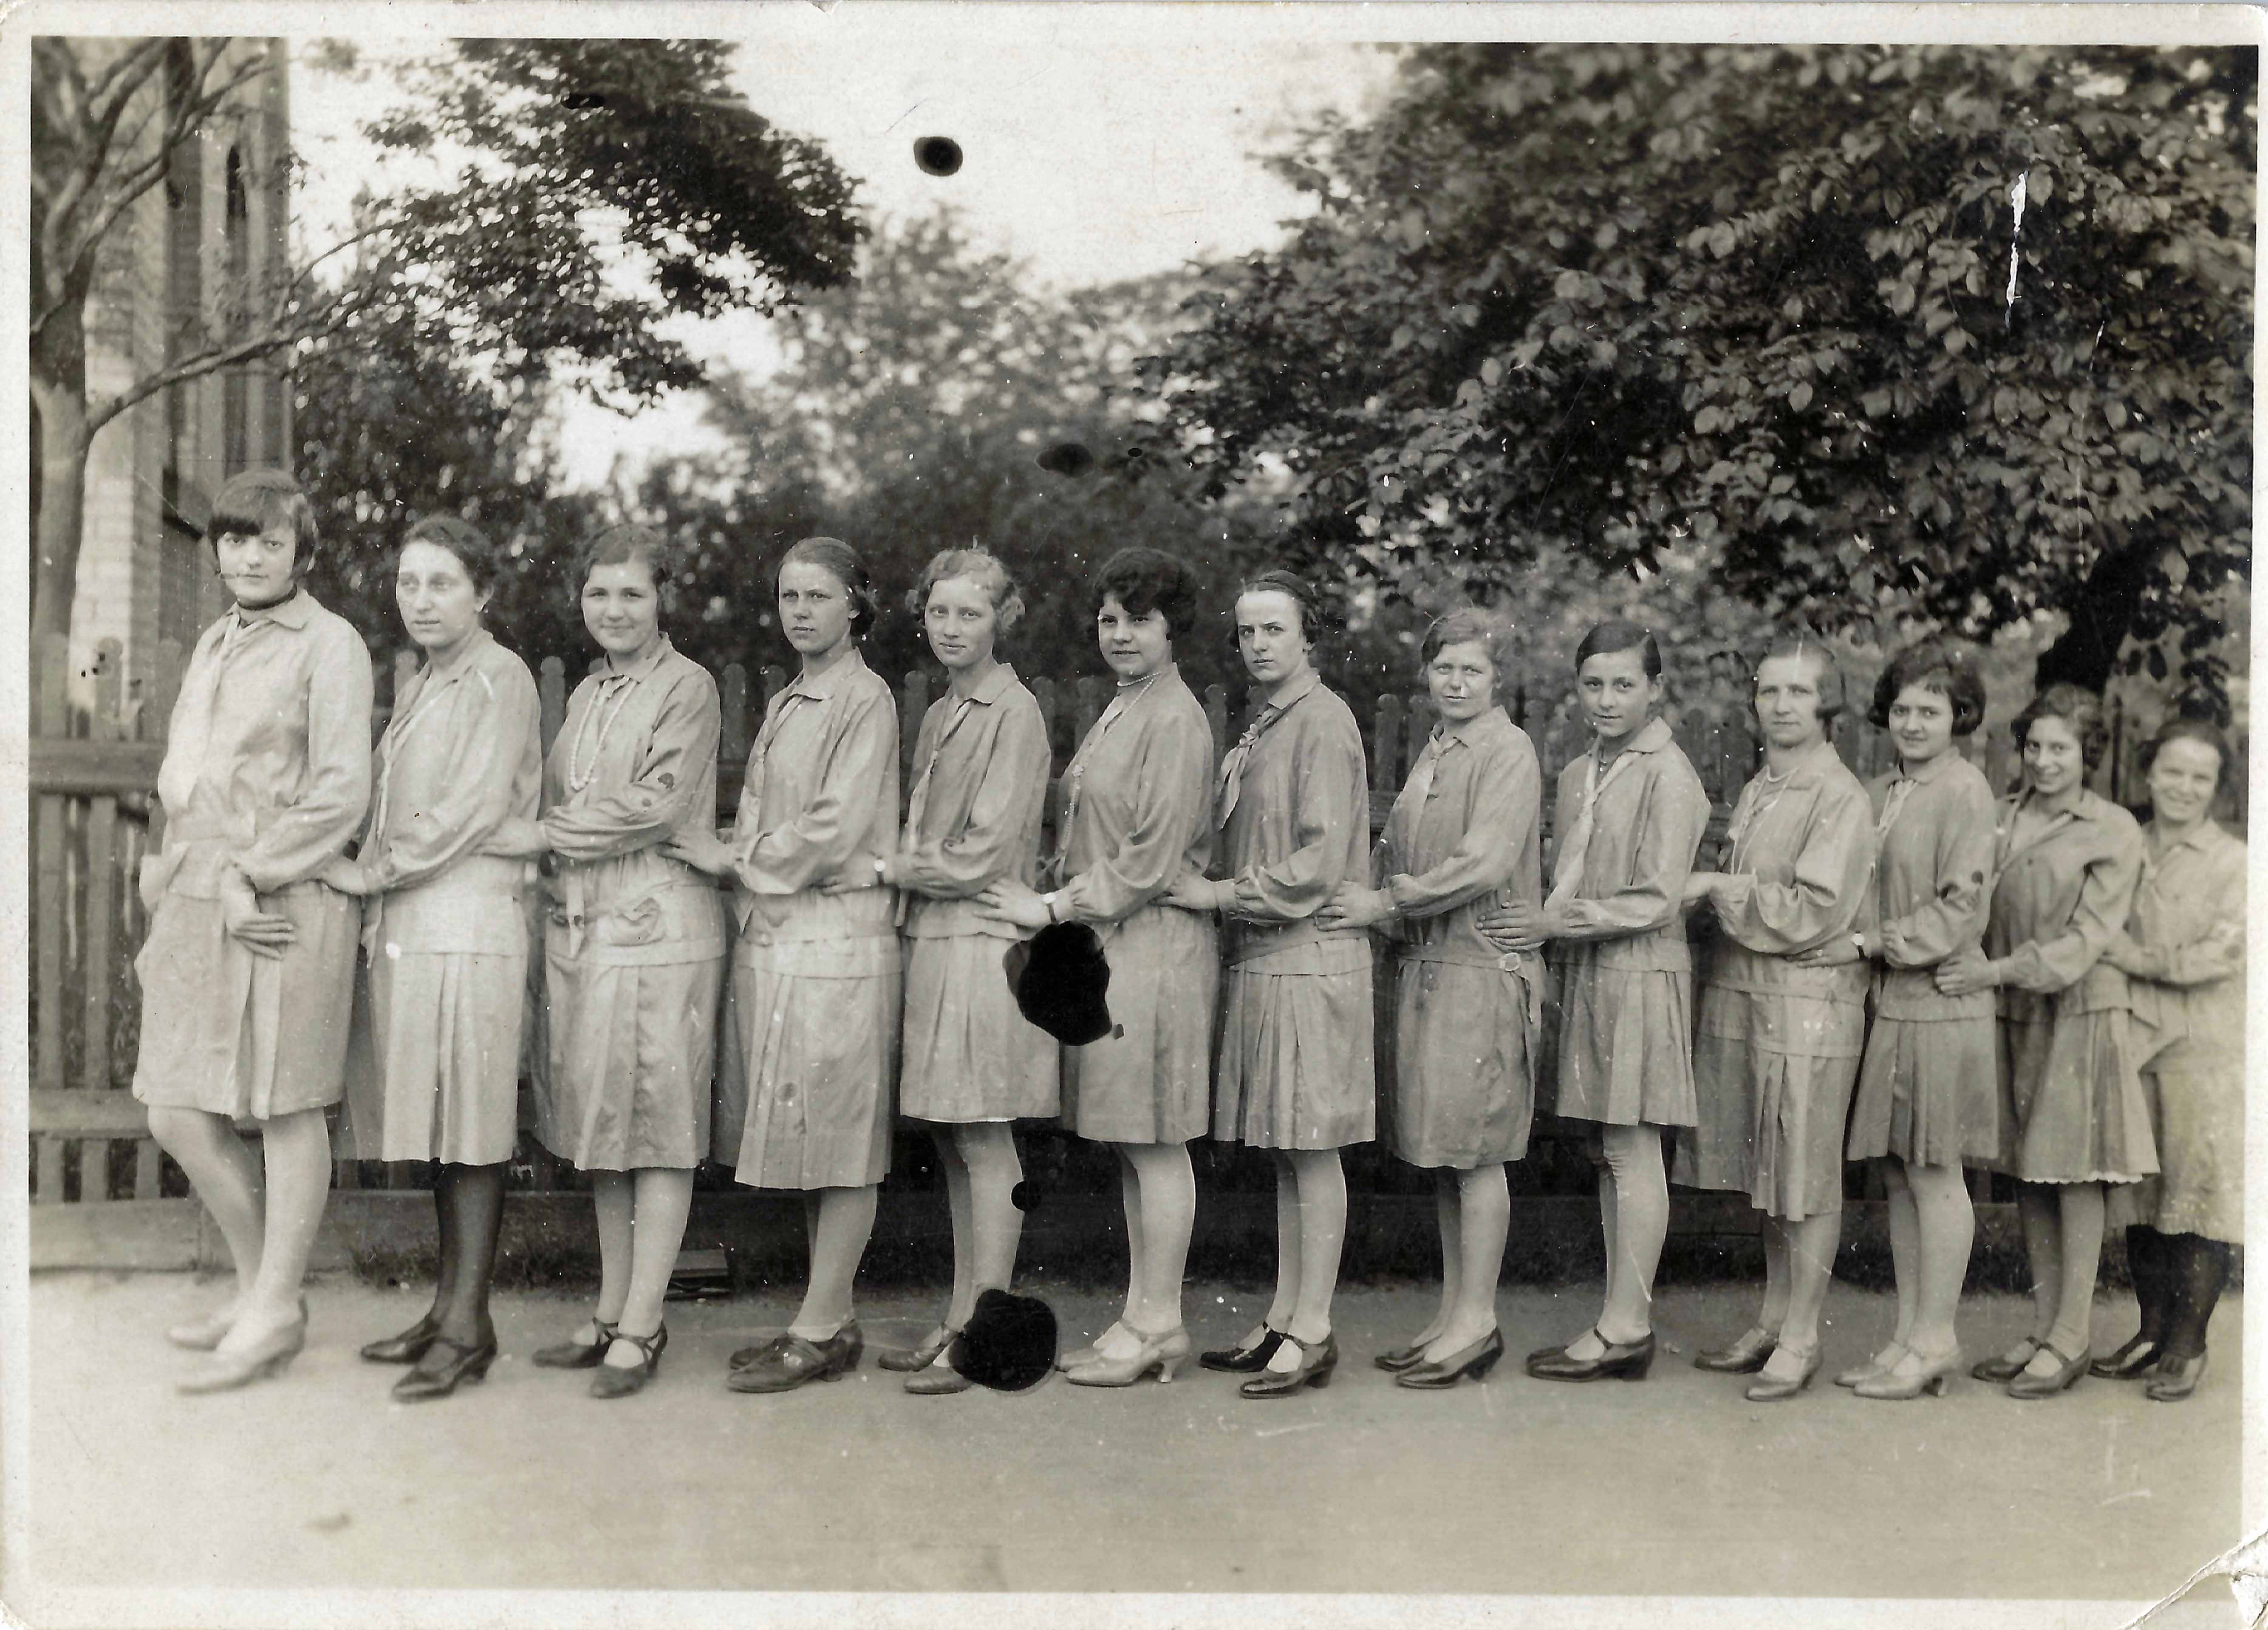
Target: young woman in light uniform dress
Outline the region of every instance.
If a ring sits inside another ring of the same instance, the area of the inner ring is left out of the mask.
[[[1510,1216],[1505,1163],[1525,1155],[1534,1112],[1534,1062],[1544,977],[1540,955],[1498,951],[1474,926],[1477,911],[1502,903],[1540,904],[1540,770],[1532,744],[1498,704],[1501,632],[1476,611],[1461,608],[1435,620],[1420,644],[1423,669],[1438,720],[1398,797],[1373,857],[1373,889],[1345,883],[1318,919],[1326,926],[1381,926],[1399,950],[1393,1075],[1386,1091],[1388,1141],[1399,1158],[1434,1171],[1443,1264],[1441,1299],[1432,1319],[1407,1344],[1376,1355],[1373,1361],[1409,1389],[1447,1388],[1464,1376],[1483,1380],[1505,1351],[1495,1305]]]
[[[713,829],[720,710],[716,684],[706,670],[675,651],[659,625],[660,597],[671,579],[672,553],[664,537],[646,527],[615,526],[585,543],[579,562],[584,622],[606,660],[575,691],[546,765],[543,817],[532,830],[509,827],[490,848],[538,854],[551,907],[545,929],[547,1064],[537,1090],[538,1134],[547,1148],[591,1174],[601,1254],[601,1284],[595,1314],[569,1341],[537,1352],[538,1366],[592,1369],[591,1395],[606,1399],[637,1392],[652,1378],[667,1340],[662,1306],[691,1203],[693,1171],[709,1147],[715,1022],[725,952],[724,913],[713,881],[666,850],[676,834]]]
[[[151,1135],[181,1167],[226,1243],[236,1272],[235,1295],[213,1313],[169,1329],[170,1341],[211,1355],[180,1385],[184,1392],[219,1391],[279,1371],[305,1345],[307,1315],[299,1291],[331,1180],[326,1108],[339,1101],[351,1007],[358,914],[356,902],[320,880],[362,825],[370,790],[371,665],[362,638],[302,587],[319,546],[312,505],[286,473],[257,469],[230,479],[215,497],[207,536],[234,606],[196,642],[185,671],[156,788],[166,819],[163,847],[144,860],[139,889],[150,925],[135,967],[144,993],[133,1095],[148,1107]],[[242,1117],[260,1123],[261,1151],[256,1156],[234,1128]]]
[[[784,1334],[733,1354],[726,1385],[738,1392],[780,1392],[854,1370],[864,1347],[853,1306],[854,1275],[873,1226],[879,1183],[888,1169],[899,1016],[901,961],[887,892],[873,888],[830,895],[817,885],[835,876],[866,877],[892,846],[899,774],[896,704],[887,683],[865,664],[858,645],[879,608],[864,562],[841,540],[817,536],[797,542],[783,557],[775,579],[780,628],[802,660],[799,675],[770,699],[751,753],[730,841],[688,826],[668,842],[670,855],[733,882],[738,923],[717,1094],[715,1154],[747,1185],[804,1192],[811,1269],[802,1304]]]
[[[540,696],[525,663],[490,638],[480,619],[503,558],[484,535],[455,516],[423,519],[407,535],[395,567],[395,594],[405,628],[426,660],[401,692],[374,756],[371,815],[357,859],[335,863],[325,876],[335,887],[363,898],[364,968],[349,1058],[342,1132],[352,1159],[432,1161],[440,1255],[433,1304],[409,1329],[363,1347],[364,1360],[415,1366],[393,1389],[402,1401],[438,1398],[484,1375],[498,1351],[488,1306],[503,1208],[504,1169],[515,1146],[528,947],[522,896],[527,862],[481,852],[507,820],[532,821],[539,810],[541,769]]]
[[[1064,1121],[1081,1136],[1111,1145],[1120,1162],[1130,1254],[1129,1286],[1121,1317],[1091,1346],[1064,1353],[1057,1362],[1074,1384],[1125,1386],[1152,1374],[1169,1381],[1191,1350],[1182,1319],[1182,1281],[1194,1215],[1194,1178],[1186,1144],[1205,1130],[1217,955],[1211,917],[1163,904],[1161,895],[1180,871],[1202,872],[1211,855],[1213,740],[1204,708],[1174,667],[1174,641],[1195,625],[1197,582],[1186,564],[1154,549],[1122,550],[1104,564],[1093,587],[1098,641],[1118,688],[1066,769],[1059,839],[1044,896],[1009,878],[995,882],[982,898],[998,919],[1035,932],[1053,920],[1090,924],[1105,947],[1113,1036],[1063,1051]]]

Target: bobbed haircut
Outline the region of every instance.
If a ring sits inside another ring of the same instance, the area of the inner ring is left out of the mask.
[[[2141,750],[2141,765],[2145,776],[2151,771],[2161,749],[2177,741],[2193,741],[2213,749],[2218,756],[2217,791],[2226,792],[2234,778],[2235,768],[2232,749],[2225,734],[2208,719],[2178,715],[2165,721]]]
[[[880,599],[863,559],[850,543],[830,536],[815,535],[799,540],[784,553],[774,573],[774,591],[777,597],[781,574],[789,564],[801,563],[819,566],[836,578],[844,590],[850,605],[850,631],[853,638],[864,638],[880,615]]]
[[[2048,686],[2033,697],[2013,722],[2013,734],[2020,752],[2026,743],[2032,726],[2043,719],[2053,718],[2063,721],[2077,738],[2085,768],[2091,771],[2096,766],[2108,742],[2109,726],[2100,697],[2074,684],[2058,683]]]
[[[1658,644],[1651,631],[1630,622],[1617,619],[1600,623],[1588,631],[1577,648],[1574,666],[1579,674],[1583,664],[1592,657],[1636,649],[1642,653],[1644,672],[1650,681],[1660,678],[1662,664]]]
[[[595,569],[641,562],[647,568],[658,593],[673,583],[679,565],[678,551],[663,533],[653,527],[636,523],[622,523],[601,529],[580,543],[575,556],[575,581],[578,590]]]
[[[1809,657],[1821,695],[1816,715],[1822,726],[1830,726],[1845,710],[1846,704],[1845,688],[1842,674],[1831,651],[1813,633],[1804,630],[1788,630],[1776,635],[1764,649],[1751,676],[1752,690],[1764,662],[1777,658]]]
[[[256,536],[279,526],[289,528],[294,542],[293,570],[295,584],[304,579],[320,554],[320,536],[313,505],[294,477],[284,469],[269,468],[245,470],[228,479],[214,497],[204,536],[217,564],[217,546],[224,537]]]
[[[924,619],[931,592],[939,583],[955,578],[968,578],[985,586],[996,616],[998,634],[1005,635],[1014,628],[1027,608],[1017,584],[1002,562],[990,551],[973,547],[946,549],[932,557],[906,598],[907,608],[917,619]]]
[[[1946,698],[1952,710],[1952,734],[1957,738],[1971,735],[1983,723],[1986,704],[1986,692],[1971,653],[1959,644],[1933,636],[1920,640],[1898,652],[1879,674],[1867,718],[1877,727],[1888,729],[1891,707],[1904,690],[1917,687]]]
[[[1292,597],[1298,609],[1301,638],[1312,645],[1322,638],[1329,628],[1328,609],[1322,596],[1312,585],[1297,574],[1281,568],[1263,571],[1239,584],[1236,598],[1256,593],[1278,593]]]
[[[412,543],[424,543],[446,549],[457,559],[475,588],[484,593],[491,589],[504,570],[505,552],[473,525],[454,515],[437,514],[422,518],[409,529],[394,556],[394,568],[398,571],[402,552]]]
[[[1481,645],[1496,675],[1496,690],[1501,692],[1506,663],[1505,645],[1508,631],[1500,621],[1473,607],[1458,607],[1433,619],[1420,641],[1420,667],[1428,666],[1447,648],[1462,643]]]
[[[1192,570],[1178,557],[1155,549],[1136,546],[1119,550],[1104,562],[1094,580],[1091,594],[1092,610],[1098,616],[1106,601],[1115,598],[1132,617],[1141,618],[1156,610],[1165,620],[1169,640],[1181,638],[1195,625],[1197,611],[1197,580]]]

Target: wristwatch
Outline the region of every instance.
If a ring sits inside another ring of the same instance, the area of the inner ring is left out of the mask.
[[[1053,924],[1059,921],[1057,910],[1057,891],[1051,891],[1041,896],[1043,904],[1047,911],[1049,923]]]
[[[1851,935],[1851,940],[1860,961],[1864,961],[1867,958],[1863,933],[1854,930]]]
[[[885,857],[877,856],[873,861],[873,866],[877,887],[887,886],[887,861]]]

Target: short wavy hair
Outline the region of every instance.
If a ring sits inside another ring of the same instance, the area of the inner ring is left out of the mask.
[[[2234,755],[2228,735],[2209,719],[2188,716],[2176,716],[2165,721],[2141,750],[2140,765],[2145,777],[2150,772],[2161,751],[2176,741],[2196,741],[2213,749],[2218,756],[2217,792],[2226,792],[2233,782],[2235,771]]]
[[[407,531],[394,555],[394,570],[398,572],[401,555],[410,544],[423,542],[446,549],[458,560],[475,588],[484,593],[491,590],[504,570],[507,554],[480,530],[458,516],[435,513],[420,519]]]
[[[851,635],[861,638],[880,616],[880,601],[863,559],[850,543],[830,536],[815,535],[799,540],[783,554],[774,572],[774,590],[777,597],[781,574],[790,564],[804,563],[819,566],[836,578],[843,586],[850,603]]]
[[[2026,745],[2032,725],[2045,718],[2062,719],[2077,738],[2085,767],[2091,771],[2098,763],[2109,742],[2109,724],[2101,697],[2080,686],[2056,682],[2039,691],[2016,717],[2011,728],[2019,751]]]
[[[1331,631],[1329,609],[1320,592],[1304,578],[1287,570],[1278,568],[1263,571],[1242,581],[1237,588],[1237,599],[1254,593],[1279,593],[1293,600],[1300,616],[1301,638],[1313,645]]]
[[[1832,652],[1813,631],[1797,629],[1779,632],[1768,644],[1757,661],[1750,679],[1752,694],[1764,662],[1778,658],[1810,657],[1814,661],[1820,696],[1817,716],[1822,726],[1830,726],[1846,708],[1846,695],[1843,675]]]
[[[1495,692],[1502,695],[1507,665],[1506,640],[1510,631],[1502,620],[1474,607],[1457,607],[1435,618],[1425,630],[1419,645],[1420,667],[1427,667],[1447,647],[1463,643],[1482,645],[1496,674]]]
[[[266,468],[245,470],[228,479],[214,495],[203,537],[217,567],[217,545],[224,537],[257,536],[279,525],[289,527],[294,542],[293,573],[295,584],[304,581],[321,555],[321,542],[313,505],[295,477],[281,468]]]
[[[1114,597],[1130,616],[1141,619],[1153,610],[1164,616],[1169,639],[1179,639],[1194,627],[1197,614],[1197,579],[1192,570],[1178,557],[1156,549],[1137,546],[1119,550],[1105,561],[1095,577],[1091,595],[1093,614],[1099,615],[1105,601]]]
[[[1014,628],[1027,608],[1017,583],[1004,564],[987,549],[973,547],[946,549],[933,556],[906,597],[905,605],[917,620],[924,619],[930,594],[939,583],[955,578],[967,577],[985,586],[996,615],[996,633],[1005,635]]]
[[[578,594],[594,569],[640,562],[646,566],[658,593],[666,589],[675,579],[681,566],[681,550],[658,528],[637,523],[622,523],[603,528],[585,540],[575,552],[575,580]]]
[[[1953,711],[1952,733],[1956,738],[1970,735],[1982,725],[1986,707],[1986,692],[1971,653],[1956,643],[1933,636],[1914,643],[1897,653],[1878,675],[1867,718],[1877,728],[1889,728],[1889,710],[1901,692],[1916,686],[1945,697]]]

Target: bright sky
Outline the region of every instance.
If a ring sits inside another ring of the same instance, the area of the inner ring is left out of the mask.
[[[1239,253],[1276,240],[1301,201],[1253,159],[1284,144],[1290,130],[1327,106],[1356,113],[1380,92],[1393,69],[1386,55],[1356,45],[1172,38],[1101,41],[1077,28],[1075,8],[1034,7],[1036,26],[1013,35],[953,26],[955,7],[890,13],[888,27],[860,24],[857,7],[827,13],[806,7],[760,9],[763,32],[743,41],[738,80],[755,107],[783,128],[818,138],[860,183],[859,201],[878,219],[921,214],[941,200],[955,204],[974,235],[1026,260],[1040,279],[1063,288],[1166,270],[1190,259]],[[308,166],[300,203],[307,242],[319,248],[337,232],[354,190],[378,173],[374,154],[355,130],[394,95],[385,65],[413,47],[361,38],[366,76],[358,82],[321,70],[300,51],[291,94],[294,138]],[[686,450],[699,441],[698,402],[682,399],[630,419],[577,402],[567,409],[560,435],[571,480],[595,484],[618,453],[639,461],[657,449]],[[698,353],[761,371],[770,353],[762,320],[745,317],[683,331]],[[946,135],[962,146],[964,167],[949,180],[927,175],[913,161],[917,138]]]

